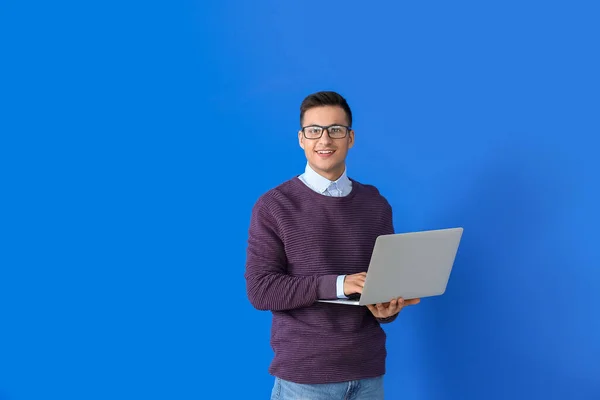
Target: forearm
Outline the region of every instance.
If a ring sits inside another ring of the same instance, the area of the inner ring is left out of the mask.
[[[313,275],[301,276],[289,274],[287,256],[278,225],[264,201],[258,201],[254,208],[251,220],[248,243],[245,275],[248,297],[252,305],[257,309],[264,310],[280,311],[310,306],[319,299],[336,299],[336,283],[337,275],[329,275],[319,276]]]
[[[310,306],[319,299],[334,299],[337,297],[336,292],[336,285],[337,275],[309,276],[292,276],[287,274],[275,272],[270,272],[266,269],[254,268],[250,267],[246,273],[247,292],[249,300],[254,307],[261,310],[282,311]]]

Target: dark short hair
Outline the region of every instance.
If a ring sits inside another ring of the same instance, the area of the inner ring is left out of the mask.
[[[306,111],[312,108],[324,106],[337,106],[342,108],[346,114],[349,126],[352,126],[352,112],[345,98],[333,91],[321,91],[309,95],[302,101],[300,108],[300,123],[302,127],[303,118]]]

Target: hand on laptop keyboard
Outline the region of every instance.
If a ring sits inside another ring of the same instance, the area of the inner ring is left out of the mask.
[[[356,292],[362,292],[366,279],[366,272],[362,272],[356,274],[346,275],[344,279],[344,284],[343,288],[344,290],[344,294],[349,293],[351,294],[345,296],[352,298],[350,299],[356,300],[360,298],[360,293]],[[358,298],[353,297],[358,296]]]

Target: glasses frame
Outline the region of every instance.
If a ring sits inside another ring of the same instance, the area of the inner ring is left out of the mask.
[[[329,137],[329,138],[334,139],[343,139],[347,137],[349,133],[352,129],[350,126],[348,126],[341,124],[334,124],[327,126],[322,126],[314,124],[312,125],[308,125],[301,128],[301,132],[302,132],[305,139],[310,140],[316,140],[320,139],[326,130]],[[346,128],[346,132],[344,136],[340,137],[332,137],[330,133],[329,128],[333,128],[331,127],[342,127]],[[321,133],[322,134],[317,137],[307,137],[305,130],[307,128],[311,128],[313,127],[317,127],[322,129]]]

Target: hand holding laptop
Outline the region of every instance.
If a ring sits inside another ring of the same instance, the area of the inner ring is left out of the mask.
[[[374,305],[367,305],[367,307],[376,318],[388,318],[400,312],[404,307],[417,304],[420,302],[420,298],[405,300],[401,298],[393,299],[387,303],[378,303]]]
[[[376,318],[388,318],[398,313],[406,306],[418,304],[421,300],[417,298],[415,299],[405,300],[400,297],[399,298],[391,299],[390,302],[373,304],[374,305],[367,305],[368,308]],[[367,272],[362,272],[357,274],[347,275],[344,280],[344,293],[346,296],[350,296],[354,294],[361,294],[365,283]]]

